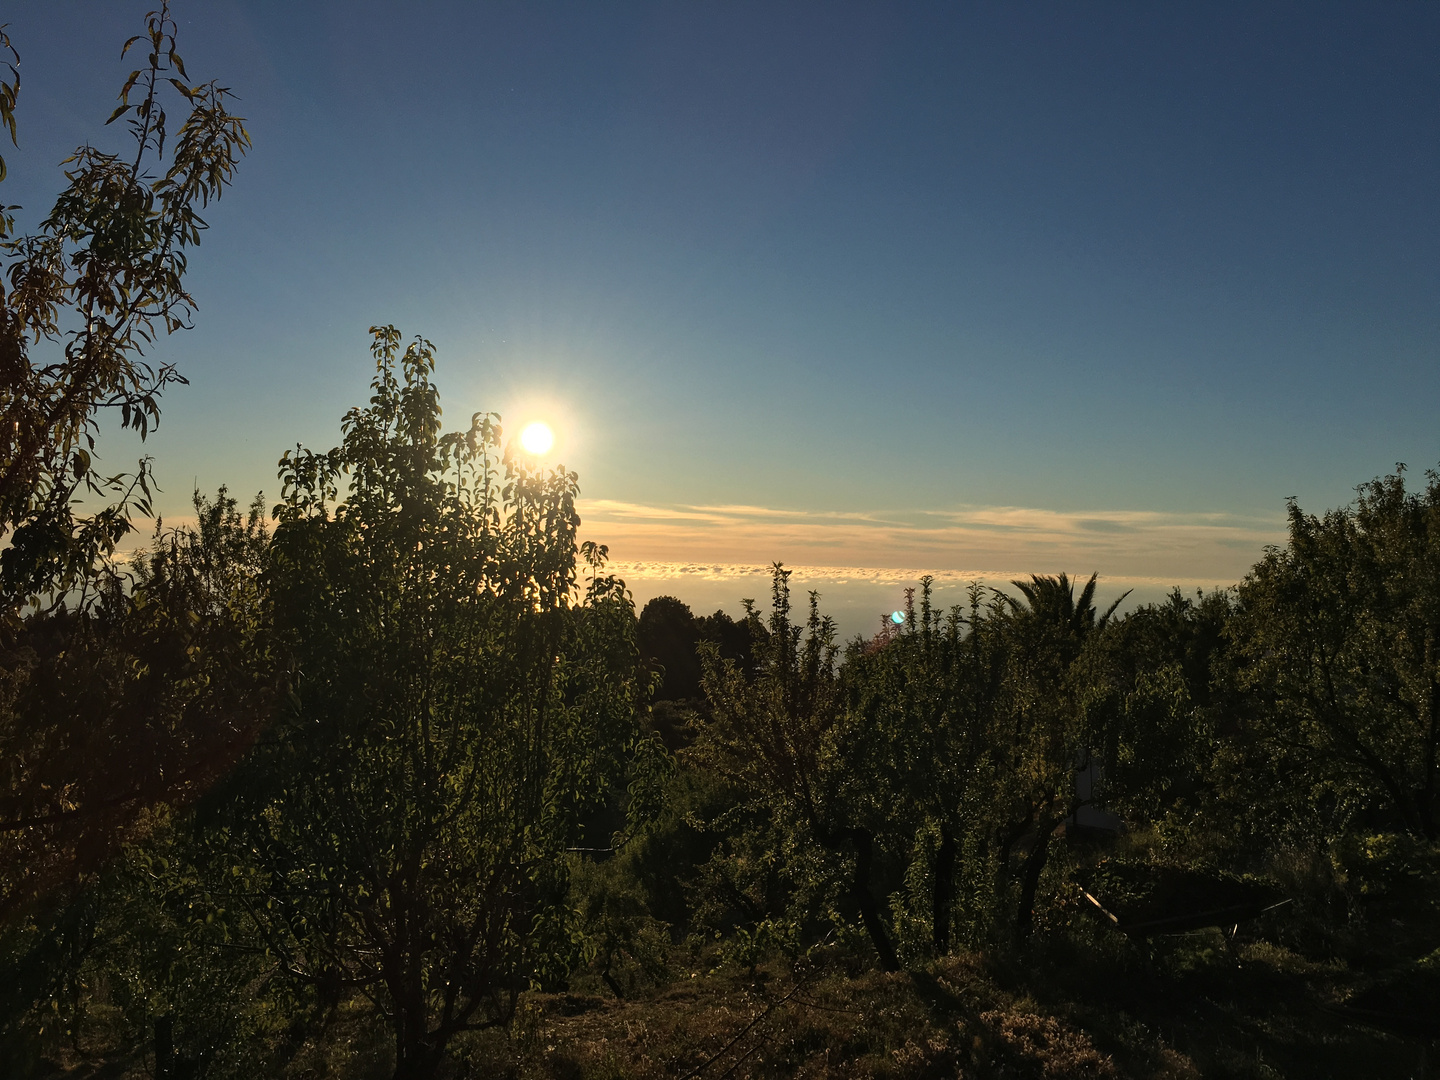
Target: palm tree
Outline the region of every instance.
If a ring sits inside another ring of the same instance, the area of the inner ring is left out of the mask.
[[[1099,574],[1093,573],[1077,599],[1074,594],[1074,582],[1062,571],[1058,576],[1032,575],[1029,583],[1017,579],[1012,581],[1028,602],[1029,609],[1022,608],[1017,600],[1005,596],[1015,614],[1034,621],[1039,629],[1057,633],[1071,645],[1063,658],[1066,666],[1073,661],[1081,645],[1091,631],[1103,628],[1130,592],[1126,590],[1099,618],[1093,600]]]

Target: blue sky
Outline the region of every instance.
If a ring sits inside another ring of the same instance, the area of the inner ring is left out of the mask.
[[[163,346],[193,382],[167,397],[162,429],[151,441],[169,513],[183,512],[192,486],[275,491],[274,461],[289,444],[333,445],[341,413],[366,394],[368,325],[386,321],[435,341],[448,417],[496,408],[511,422],[549,418],[565,464],[580,471],[589,523],[636,579],[713,583],[774,559],[816,567],[1099,573],[1118,583],[1234,581],[1278,533],[1287,495],[1316,510],[1348,501],[1354,485],[1406,460],[1416,471],[1440,461],[1440,8],[1423,4],[1039,5],[284,3],[179,0],[180,47],[191,73],[235,87],[255,144],[191,266],[197,328]],[[139,27],[147,3],[11,0],[4,16],[22,53],[21,144],[1,193],[32,224],[60,185],[57,164],[76,143],[119,137],[99,127],[127,70],[118,45]]]

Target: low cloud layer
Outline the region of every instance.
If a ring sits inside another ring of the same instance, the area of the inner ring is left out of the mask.
[[[961,507],[942,512],[859,514],[802,512],[750,506],[661,506],[588,499],[581,506],[586,537],[608,544],[614,560],[647,577],[697,580],[747,576],[777,560],[835,580],[883,582],[909,580],[928,572],[941,581],[1007,578],[1034,572],[1099,573],[1108,580],[1208,586],[1238,582],[1268,544],[1284,542],[1283,517],[1250,518],[1231,514],[1171,514],[1143,511],[1091,511],[1072,513],[1021,507]]]

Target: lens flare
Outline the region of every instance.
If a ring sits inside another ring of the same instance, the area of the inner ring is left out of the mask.
[[[544,455],[552,448],[554,441],[553,432],[547,424],[538,421],[530,424],[523,429],[520,438],[521,444],[525,450],[531,454],[538,456]]]

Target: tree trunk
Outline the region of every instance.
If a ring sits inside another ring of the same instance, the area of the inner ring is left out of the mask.
[[[397,1058],[392,1080],[432,1080],[437,1074],[440,1058],[435,1048],[422,1040],[418,1045],[397,1046]]]
[[[1021,892],[1017,912],[1016,925],[1018,936],[1023,939],[1028,937],[1033,929],[1033,911],[1039,879],[1048,859],[1048,850],[1055,823],[1047,820],[1041,823],[1034,846],[1022,865],[1021,880]]]
[[[1428,697],[1427,734],[1424,757],[1424,774],[1421,797],[1421,822],[1425,838],[1432,843],[1437,839],[1436,813],[1437,752],[1440,748],[1440,682],[1432,678],[1430,682]],[[1427,669],[1434,670],[1434,642],[1427,639],[1426,652]]]
[[[423,997],[417,993],[409,1000],[395,1003],[395,1013],[392,1020],[396,1038],[396,1060],[393,1080],[431,1080],[436,1074],[440,1061],[439,1047],[429,1031]]]
[[[171,1013],[154,1019],[154,1040],[155,1074],[156,1080],[173,1080],[175,1073],[175,1062],[173,1046],[173,1035],[174,1019]]]
[[[886,932],[879,908],[870,888],[870,879],[873,861],[873,837],[868,830],[856,828],[847,831],[847,835],[854,845],[856,852],[855,872],[852,884],[852,895],[860,910],[863,923],[880,959],[882,969],[888,972],[898,971],[899,967],[898,955]]]
[[[950,952],[951,926],[951,914],[954,898],[954,877],[957,852],[957,843],[947,826],[941,826],[942,839],[934,860],[932,899],[932,933],[934,950],[937,957],[944,957]]]
[[[617,980],[613,977],[609,963],[600,972],[601,979],[605,984],[614,994],[617,999],[621,1000],[625,1000],[625,995]]]

